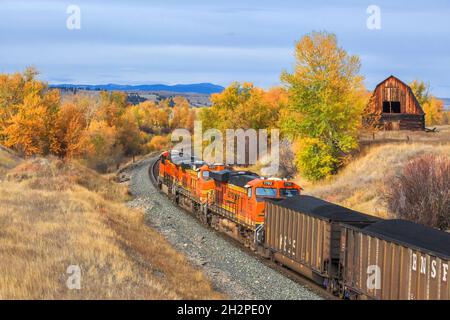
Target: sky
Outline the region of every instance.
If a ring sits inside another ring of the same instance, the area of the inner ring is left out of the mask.
[[[44,1],[0,0],[0,72],[14,72],[23,70],[27,65],[34,65],[41,73],[40,78],[50,83],[103,84],[109,83],[126,84],[169,84],[209,82],[225,86],[234,81],[248,81],[265,88],[280,84],[280,74],[283,70],[292,71],[294,66],[294,45],[302,36],[313,31],[326,31],[335,33],[341,46],[351,54],[360,56],[362,64],[361,73],[369,90],[392,73],[407,83],[417,78],[429,82],[432,93],[439,97],[450,97],[450,0],[395,0],[335,0],[302,1],[194,0],[103,1],[98,0]],[[370,14],[366,10],[371,4],[380,8],[380,29],[369,29],[366,24]],[[68,29],[67,24],[74,16],[66,11],[71,4],[80,8],[80,29]]]

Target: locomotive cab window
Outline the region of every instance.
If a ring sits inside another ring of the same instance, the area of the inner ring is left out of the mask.
[[[203,179],[208,180],[209,178],[209,173],[211,172],[207,171],[203,171],[202,174]]]
[[[251,187],[247,189],[247,195],[249,199],[252,197],[252,188]]]
[[[291,197],[299,195],[299,190],[295,189],[289,189],[283,188],[281,189],[280,190],[280,196],[283,197]]]
[[[259,187],[257,188],[256,189],[256,196],[259,197],[276,197],[277,195],[277,189],[273,188],[265,188]]]

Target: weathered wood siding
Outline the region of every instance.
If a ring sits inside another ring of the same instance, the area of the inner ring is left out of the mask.
[[[364,117],[375,119],[372,123],[385,130],[425,130],[425,119],[423,110],[413,93],[410,87],[396,77],[391,76],[379,84],[376,88],[365,111]],[[400,103],[400,113],[383,113],[383,101],[391,101]],[[364,122],[368,123],[371,121],[366,121]]]

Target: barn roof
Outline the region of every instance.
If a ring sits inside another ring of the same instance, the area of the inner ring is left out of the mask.
[[[390,76],[379,83],[378,83],[373,92],[374,95],[375,93],[381,85],[387,81],[392,78],[404,85],[410,93],[414,99],[421,114],[425,114],[421,105],[417,99],[417,98],[409,85],[404,82],[395,76],[394,75],[390,75]]]

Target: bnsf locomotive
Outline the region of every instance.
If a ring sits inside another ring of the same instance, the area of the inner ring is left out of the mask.
[[[403,220],[385,220],[371,216],[313,197],[299,194],[302,189],[295,183],[279,179],[268,179],[247,171],[235,171],[221,164],[210,164],[194,158],[185,159],[180,152],[172,150],[162,153],[159,160],[158,187],[178,205],[196,215],[199,220],[215,229],[228,235],[263,256],[271,259],[309,278],[342,298],[355,299],[431,299],[450,300],[449,270],[450,252],[450,234]]]

